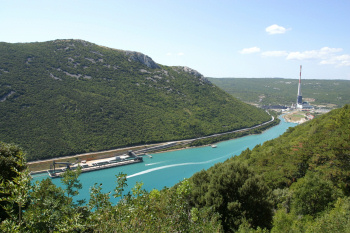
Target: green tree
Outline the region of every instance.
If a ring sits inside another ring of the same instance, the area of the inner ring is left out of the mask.
[[[282,232],[291,233],[296,233],[305,232],[305,230],[308,224],[313,221],[312,217],[308,215],[304,216],[297,216],[294,212],[288,213],[286,212],[284,208],[277,210],[273,218],[273,228],[271,229],[271,233],[278,233]]]
[[[30,177],[28,168],[21,172],[14,168],[13,169],[18,175],[11,180],[3,181],[0,185],[0,193],[5,194],[0,200],[2,203],[2,207],[10,217],[10,218],[3,221],[1,227],[3,230],[11,232],[15,231],[16,232],[22,228],[22,217],[23,209],[28,201],[29,196],[30,184]],[[24,161],[18,165],[24,166],[25,165]]]
[[[246,221],[255,229],[259,226],[263,228],[270,227],[272,216],[272,205],[269,199],[269,195],[270,191],[261,178],[257,176],[245,165],[241,163],[231,161],[215,165],[206,172],[204,171],[197,173],[190,179],[193,187],[192,194],[192,200],[196,207],[211,207],[220,214],[223,227],[225,231],[233,231],[237,230],[240,224]]]
[[[81,168],[79,165],[78,168],[75,170],[68,169],[63,173],[62,178],[61,180],[62,184],[66,186],[65,191],[68,197],[68,199],[78,195],[79,193],[79,189],[83,188],[82,187],[82,185],[78,179],[78,178],[81,173]],[[85,200],[78,200],[78,205],[84,204]]]
[[[3,143],[5,142],[0,142],[0,183],[4,183],[4,184],[9,181],[13,181],[18,175],[19,177],[19,172],[23,171],[26,167],[25,160],[25,155],[20,147],[17,146],[13,144]],[[2,206],[6,205],[5,201],[0,201],[0,221],[5,219],[9,217],[5,210],[4,210]],[[4,193],[0,193],[0,198],[4,198],[8,195]]]
[[[18,146],[1,142],[0,143],[0,212],[1,229],[6,232],[18,232],[22,227],[22,218],[23,210],[28,200],[28,193],[30,189],[30,176],[26,164],[25,156],[22,150]]]
[[[89,207],[90,210],[94,210],[97,212],[101,210],[102,209],[103,210],[107,209],[111,207],[111,202],[109,201],[110,197],[109,198],[110,192],[106,193],[102,193],[102,184],[99,185],[98,186],[96,182],[93,187],[90,188],[90,192]]]
[[[292,201],[291,205],[294,212],[299,215],[310,215],[314,217],[319,213],[323,211],[328,207],[332,205],[336,201],[338,197],[342,196],[341,191],[333,185],[330,181],[323,179],[316,173],[312,172],[308,172],[305,177],[300,179],[290,187],[293,192]]]
[[[127,185],[127,174],[125,174],[121,172],[117,175],[116,174],[117,181],[117,185],[114,191],[115,191],[115,194],[112,195],[116,198],[120,197],[122,200],[124,189]]]
[[[106,225],[113,218],[113,214],[115,211],[112,207],[112,205],[110,201],[110,192],[106,193],[102,193],[102,184],[99,184],[99,185],[95,183],[93,187],[90,188],[90,200],[89,198],[88,208],[90,212],[86,222],[87,228],[92,231],[93,230],[99,232],[103,232],[105,228],[105,226],[100,222],[104,222]]]
[[[334,208],[327,212],[323,215],[315,219],[315,221],[309,224],[306,230],[306,232],[324,233],[333,232],[345,232],[343,233],[349,232],[350,226],[350,201],[349,197],[345,197],[347,198],[340,198],[336,201],[335,206]]]
[[[38,183],[38,181],[33,185],[32,190],[30,194],[30,201],[24,215],[25,221],[28,229],[32,232],[43,232],[58,231],[60,225],[62,225],[62,221],[67,213],[72,211],[72,207],[66,203],[69,203],[69,198],[65,194],[63,189],[58,187],[52,183],[51,178],[47,178]]]

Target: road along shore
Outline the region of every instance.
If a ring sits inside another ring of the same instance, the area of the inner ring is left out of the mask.
[[[66,162],[70,163],[75,164],[81,163],[81,161],[85,161],[89,164],[95,163],[99,161],[103,161],[110,158],[124,155],[131,150],[138,154],[143,153],[153,152],[176,146],[180,146],[184,147],[185,145],[190,143],[196,140],[208,138],[221,136],[227,134],[246,131],[258,128],[274,121],[275,119],[272,115],[270,120],[265,122],[248,128],[240,129],[228,132],[220,133],[202,137],[191,139],[160,143],[136,146],[116,149],[98,152],[87,153],[70,156],[63,157],[44,160],[28,162],[28,166],[31,173],[32,174],[47,172],[47,170],[52,169],[53,162]]]

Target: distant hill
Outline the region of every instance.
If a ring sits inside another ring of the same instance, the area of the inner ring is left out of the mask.
[[[235,97],[245,102],[255,103],[261,105],[272,105],[281,104],[290,106],[291,104],[296,102],[298,83],[298,79],[266,78],[207,78],[213,83]],[[350,80],[314,80],[304,79],[302,82],[302,95],[304,100],[309,100],[311,104],[324,105],[332,104],[336,107],[341,107],[350,102]]]
[[[0,43],[0,141],[17,143],[27,151],[29,160],[62,156],[139,144],[190,138],[247,127],[269,120],[270,116],[262,110],[246,104],[232,97],[214,85],[195,70],[185,67],[170,67],[157,64],[149,57],[141,53],[108,48],[80,40],[56,40],[47,42],[33,43]]]

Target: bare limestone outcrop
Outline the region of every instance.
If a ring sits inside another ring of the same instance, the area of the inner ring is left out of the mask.
[[[157,69],[161,67],[153,61],[150,57],[139,52],[129,51],[125,51],[125,53],[131,60],[139,62],[145,65],[150,68],[155,69]]]
[[[211,82],[200,73],[197,71],[193,69],[186,66],[178,66],[173,70],[180,70],[195,76],[198,77],[201,82],[211,84]]]

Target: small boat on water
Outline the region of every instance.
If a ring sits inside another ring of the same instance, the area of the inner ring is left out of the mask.
[[[218,146],[214,144],[215,145],[211,145],[212,148],[216,148]]]

